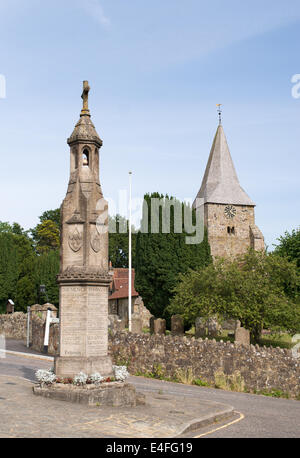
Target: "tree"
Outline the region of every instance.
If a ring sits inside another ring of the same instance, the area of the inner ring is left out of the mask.
[[[17,270],[18,276],[16,288],[16,294],[15,298],[17,309],[20,310],[26,311],[27,307],[35,303],[36,301],[36,288],[34,263],[35,261],[35,254],[30,241],[25,235],[14,235],[14,239],[16,247],[17,257]]]
[[[36,249],[39,254],[47,253],[51,250],[58,250],[60,243],[60,232],[55,222],[51,220],[45,220],[37,225],[35,229],[35,237]]]
[[[60,209],[49,210],[45,211],[39,218],[40,222],[35,228],[30,229],[31,236],[36,250],[39,254],[48,252],[50,250],[57,250],[60,245]]]
[[[18,223],[14,222],[12,225],[6,222],[0,222],[0,307],[3,311],[6,303],[9,298],[13,299],[16,305],[16,310],[21,310],[26,311],[27,306],[31,305],[37,302],[39,297],[38,292],[40,284],[45,284],[48,298],[53,304],[58,305],[58,286],[56,282],[56,276],[59,270],[59,209],[46,211],[40,218],[41,222],[31,231],[33,238],[29,237],[28,232],[23,229]],[[46,296],[41,298],[41,301],[46,301]]]
[[[30,240],[24,235],[18,235],[11,232],[0,233],[0,303],[2,310],[8,298],[13,299],[16,304],[16,310],[26,310],[27,305],[32,305],[36,299],[36,287],[34,273],[34,265],[35,255]]]
[[[186,233],[181,222],[181,233],[176,233],[175,228],[176,224],[174,216],[174,207],[170,205],[170,219],[166,216],[168,207],[172,201],[184,212],[185,205],[174,199],[156,193],[152,194],[146,194],[144,198],[148,205],[144,207],[143,217],[141,230],[137,233],[136,250],[136,259],[135,266],[136,270],[135,281],[135,288],[143,298],[145,304],[152,314],[158,317],[165,317],[169,322],[170,316],[167,307],[173,295],[173,291],[178,281],[179,274],[185,272],[190,268],[196,269],[206,265],[211,262],[210,250],[206,233],[203,241],[197,244],[191,245],[186,244]],[[151,199],[161,199],[161,205],[158,224],[158,233],[154,233],[153,221],[151,217]],[[170,221],[170,233],[163,233],[163,222]],[[148,233],[143,233],[142,231],[146,232],[145,227],[148,223]],[[193,211],[193,217],[195,220],[195,214]]]
[[[15,222],[11,225],[7,222],[0,222],[0,233],[13,233],[17,235],[23,235],[27,236],[27,231],[26,231],[22,228],[20,224]]]
[[[212,264],[194,271],[190,271],[180,277],[180,281],[174,289],[175,294],[168,309],[171,314],[181,314],[189,325],[193,324],[197,316],[209,317],[216,314],[240,320],[242,325],[250,330],[253,340],[257,342],[263,328],[287,330],[291,332],[300,332],[300,309],[299,292],[300,276],[295,262],[291,262],[274,254],[266,254],[250,250],[247,254],[234,261],[221,259]]]
[[[129,246],[129,239],[128,220],[120,215],[116,215],[109,218],[109,259],[112,263],[112,266],[116,268],[128,268],[129,262],[128,256]],[[136,237],[135,230],[132,226],[132,265],[135,266]]]
[[[59,290],[56,278],[59,272],[60,262],[60,257],[59,250],[49,250],[49,251],[38,256],[36,256],[35,265],[35,282],[37,289],[42,283],[46,288],[46,296],[40,298],[40,302],[46,301],[46,298],[48,298],[49,302],[57,306],[59,305]]]
[[[25,235],[27,238],[27,231],[24,231],[23,227],[18,223],[14,222],[12,226],[12,233],[16,234],[17,235]]]
[[[10,232],[11,234],[12,230],[12,226],[7,222],[1,222],[0,220],[0,233],[5,233]]]
[[[281,256],[286,256],[290,260],[296,260],[298,268],[300,268],[300,228],[292,230],[291,234],[286,231],[283,236],[281,236],[277,239],[279,243],[275,248],[274,253],[275,253]]]
[[[47,220],[53,221],[56,225],[59,230],[60,228],[60,208],[57,208],[57,209],[45,211],[39,218],[41,223]]]
[[[17,267],[17,256],[16,247],[14,242],[14,238],[12,234],[8,232],[0,232],[0,306],[3,311],[7,301],[10,298],[14,300],[16,296],[16,286],[18,278]]]

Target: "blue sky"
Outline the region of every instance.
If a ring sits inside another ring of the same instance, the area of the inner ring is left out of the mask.
[[[0,99],[0,147],[2,162],[0,169],[0,220],[20,223],[27,229],[37,224],[39,215],[45,210],[58,207],[66,193],[69,171],[69,151],[66,141],[80,115],[82,80],[90,80],[90,107],[94,124],[104,143],[101,152],[101,181],[105,197],[117,200],[119,191],[128,187],[128,171],[133,170],[133,197],[142,197],[145,192],[157,191],[181,198],[194,198],[199,189],[217,124],[216,103],[223,103],[223,125],[241,184],[256,204],[256,222],[263,232],[269,248],[284,231],[299,227],[300,99],[292,98],[292,75],[300,73],[300,4],[298,0],[264,1],[216,0],[210,3],[199,0],[153,0],[149,2],[138,0],[64,0],[47,2],[39,0],[0,0],[0,73],[6,77],[6,99]]]

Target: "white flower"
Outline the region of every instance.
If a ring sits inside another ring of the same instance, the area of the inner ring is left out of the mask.
[[[52,370],[45,370],[39,369],[41,370],[36,371],[35,375],[37,379],[41,385],[47,384],[51,384],[55,382],[57,378],[55,374],[54,374]]]
[[[73,380],[73,384],[78,385],[85,385],[88,377],[85,373],[81,372],[79,374],[75,375]]]
[[[128,371],[126,366],[117,366],[113,365],[112,367],[114,372],[114,376],[117,381],[125,381],[126,379],[129,375]]]
[[[100,384],[104,379],[105,378],[101,376],[100,373],[97,372],[93,374],[89,377],[92,383],[96,385]]]

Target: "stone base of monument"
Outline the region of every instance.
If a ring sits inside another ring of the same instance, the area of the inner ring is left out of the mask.
[[[106,377],[110,377],[113,375],[111,358],[108,356],[93,357],[67,356],[56,356],[54,362],[54,371],[57,376],[68,377],[73,377],[80,372],[83,372],[87,374],[91,374],[97,372],[101,373],[102,376]]]
[[[133,385],[125,382],[107,382],[100,385],[92,385],[77,386],[70,384],[55,383],[47,386],[34,385],[32,393],[48,398],[93,406],[133,407],[145,404],[145,397],[143,394],[137,393]]]

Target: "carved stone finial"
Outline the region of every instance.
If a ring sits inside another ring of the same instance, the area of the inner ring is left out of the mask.
[[[88,96],[90,89],[90,87],[88,81],[84,80],[86,81],[83,81],[83,91],[81,97],[83,100],[83,107],[81,111],[81,116],[86,115],[90,116],[90,112],[88,106]]]

